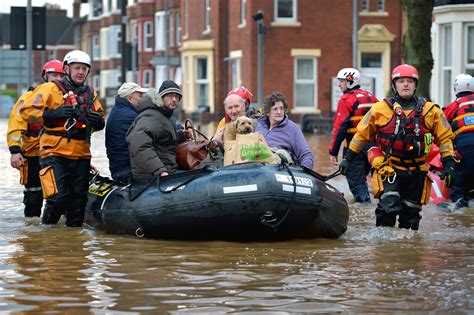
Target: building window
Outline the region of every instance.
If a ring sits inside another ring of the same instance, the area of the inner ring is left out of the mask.
[[[189,5],[188,0],[184,0],[183,4],[184,20],[184,36],[188,37],[188,33],[189,15],[188,16]]]
[[[370,8],[370,5],[369,0],[362,0],[361,3],[361,9],[359,9],[363,12],[369,12]]]
[[[309,108],[313,109],[316,105],[316,58],[300,57],[296,57],[294,60],[294,103],[296,108]]]
[[[443,94],[443,104],[450,104],[452,97],[451,95],[452,91],[452,31],[452,25],[447,25],[442,28],[442,45],[443,49],[442,54],[443,54],[442,61],[442,80],[443,84],[442,88]]]
[[[209,106],[209,100],[208,93],[209,89],[208,72],[208,61],[206,57],[196,57],[196,69],[195,73],[196,75],[195,79],[196,91],[196,104],[199,108],[199,106]]]
[[[166,20],[166,12],[164,11],[159,11],[155,13],[155,51],[162,51],[166,50],[166,33],[167,35],[165,22]]]
[[[235,58],[230,60],[231,70],[232,89],[235,89],[241,86],[241,59],[239,58]]]
[[[92,86],[95,91],[99,91],[100,89],[100,75],[93,75],[92,78]]]
[[[169,28],[168,35],[169,35],[168,39],[169,47],[174,47],[175,45],[175,32],[174,19],[175,15],[173,14],[169,14]]]
[[[142,77],[142,86],[145,87],[151,87],[152,85],[152,81],[153,71],[149,69],[145,70],[143,70]]]
[[[211,28],[211,0],[205,0],[205,32],[210,32]]]
[[[143,51],[152,51],[153,49],[153,23],[150,21],[145,21],[143,24],[143,33],[142,37],[143,43]]]
[[[122,47],[121,29],[120,28],[115,31],[115,41],[116,53],[115,55],[120,58],[121,57]]]
[[[385,10],[385,0],[378,0],[377,3],[377,12],[384,12]]]
[[[93,35],[91,38],[91,54],[92,60],[96,61],[100,60],[100,48],[99,39],[99,35]]]
[[[240,23],[241,25],[245,25],[246,23],[247,9],[246,11],[247,5],[247,0],[241,0],[241,19]]]
[[[109,27],[108,38],[109,43],[108,46],[108,55],[106,59],[111,58],[120,58],[121,56],[121,26],[119,25],[112,25]]]
[[[101,60],[105,60],[109,59],[108,44],[109,43],[108,36],[109,32],[109,28],[101,28],[100,31],[100,58]]]
[[[382,66],[382,54],[378,52],[373,53],[367,52],[362,52],[361,55],[361,66],[364,68],[381,68]]]
[[[466,58],[465,63],[465,71],[466,73],[474,76],[474,25],[467,25],[466,28],[466,34],[467,38],[465,42],[466,42],[466,50],[467,50],[465,54]]]
[[[294,22],[298,19],[296,19],[297,13],[297,0],[275,0],[275,21],[278,22]]]
[[[176,14],[176,45],[179,46],[181,45],[182,27],[181,29],[181,13],[178,11]]]
[[[102,6],[102,1],[100,0],[91,0],[93,1],[89,1],[89,18],[93,18],[100,17],[102,14],[103,9]]]

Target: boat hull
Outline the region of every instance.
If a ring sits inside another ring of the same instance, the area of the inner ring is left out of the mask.
[[[285,168],[280,165],[265,165],[257,163],[247,163],[224,167],[219,169],[206,169],[167,176],[151,182],[134,183],[128,186],[120,185],[104,178],[96,177],[91,183],[89,191],[89,200],[86,212],[86,223],[113,234],[128,234],[159,239],[212,239],[246,241],[257,240],[281,240],[297,238],[313,238],[317,237],[336,238],[346,231],[349,215],[347,203],[342,194],[330,185],[319,180],[297,167]],[[296,185],[292,184],[295,177]]]

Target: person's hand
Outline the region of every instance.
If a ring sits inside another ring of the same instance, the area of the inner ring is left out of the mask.
[[[43,121],[50,121],[54,120],[61,119],[73,118],[75,114],[75,109],[71,106],[61,106],[56,109],[48,110],[47,110],[43,112]]]
[[[186,129],[182,131],[184,132],[183,133],[186,139],[194,139],[195,141],[192,130],[190,129]]]
[[[165,171],[161,173],[160,172],[160,177],[166,176],[170,175]]]
[[[339,164],[338,161],[338,157],[336,156],[330,155],[330,160],[333,165],[337,165]]]
[[[441,175],[440,174],[440,179],[444,180],[446,188],[447,187],[451,187],[453,183],[455,172],[455,161],[453,157],[449,156],[442,159],[443,165],[443,169]]]
[[[216,132],[216,133],[212,139],[217,140],[221,142],[223,142],[223,137],[225,128],[226,127],[222,128]]]
[[[87,118],[87,119],[95,130],[100,130],[104,128],[105,124],[104,118],[98,113],[96,112],[92,111],[88,113]]]
[[[349,149],[348,148],[344,156],[344,157],[339,166],[339,169],[342,175],[346,175],[349,169],[351,163],[357,154],[353,151]]]
[[[21,153],[14,153],[16,154],[11,154],[10,162],[12,167],[18,169],[20,168],[20,164],[21,166],[26,160]]]

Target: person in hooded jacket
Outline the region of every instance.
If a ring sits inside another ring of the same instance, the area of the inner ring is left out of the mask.
[[[138,103],[138,108],[139,114],[129,129],[126,135],[126,140],[129,147],[133,179],[149,179],[161,176],[166,176],[175,172],[178,168],[176,157],[176,145],[191,137],[192,132],[189,130],[176,130],[176,126],[175,122],[172,118],[173,113],[182,97],[181,91],[178,85],[172,80],[167,80],[163,82],[158,91],[154,88],[150,88]]]
[[[465,74],[460,74],[456,76],[453,86],[456,98],[453,102],[443,108],[443,110],[452,128],[454,135],[454,144],[457,154],[460,158],[460,163],[456,163],[454,180],[450,192],[450,199],[454,204],[456,208],[469,207],[470,193],[474,188],[473,180],[474,174],[474,79],[471,75]]]
[[[115,104],[110,113],[107,120],[106,127],[105,141],[107,156],[109,160],[109,168],[113,179],[122,182],[127,183],[132,175],[128,145],[125,138],[128,130],[139,113],[137,109],[138,103],[147,89],[141,87],[133,82],[128,83],[123,83],[118,90],[118,96],[116,97]]]

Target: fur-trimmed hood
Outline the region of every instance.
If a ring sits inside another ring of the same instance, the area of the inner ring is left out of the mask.
[[[157,107],[164,107],[164,103],[162,98],[159,94],[157,90],[154,88],[149,88],[148,90],[140,100],[138,103],[137,108],[139,112],[141,112],[146,109],[148,108]]]

